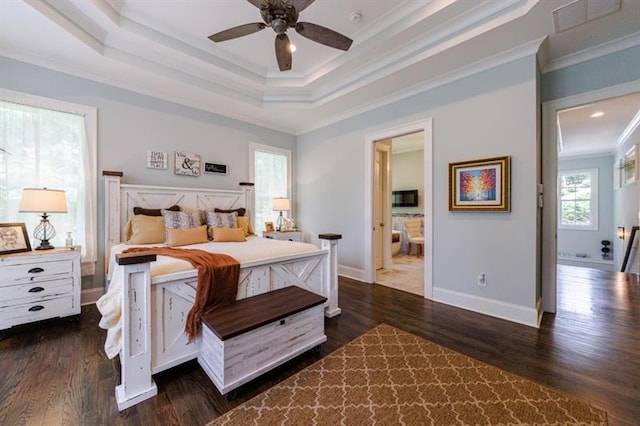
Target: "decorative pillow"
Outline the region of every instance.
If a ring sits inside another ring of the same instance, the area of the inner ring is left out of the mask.
[[[214,212],[207,210],[205,213],[206,223],[209,228],[237,228],[237,224],[236,222],[237,216],[237,212],[230,213],[226,213]],[[209,231],[210,238],[212,238],[211,231]]]
[[[213,237],[213,242],[241,242],[246,241],[244,230],[241,228],[212,227],[211,227],[210,229]]]
[[[178,246],[208,242],[207,231],[206,224],[198,227],[183,229],[166,229],[166,238],[165,243],[170,246]]]
[[[224,213],[231,213],[236,212],[238,216],[245,216],[246,212],[246,209],[244,208],[230,209],[223,209],[215,208],[214,210],[215,212]]]
[[[248,224],[247,226],[249,234],[250,235],[255,235],[255,232],[253,228],[252,222],[249,220],[248,219]]]
[[[127,244],[147,244],[164,243],[164,222],[162,217],[143,215],[135,215],[130,217],[126,227],[127,235]]]
[[[237,229],[238,228],[242,228],[244,232],[245,236],[253,235],[250,222],[248,217],[244,216],[240,216],[236,218]]]
[[[164,219],[164,227],[170,229],[184,229],[198,227],[203,225],[200,211],[196,210],[190,211],[171,211],[164,209],[161,212]]]
[[[161,209],[150,209],[139,207],[134,207],[133,210],[134,215],[158,216],[162,216]],[[178,205],[174,205],[170,207],[165,210],[174,211],[179,211],[180,207]]]

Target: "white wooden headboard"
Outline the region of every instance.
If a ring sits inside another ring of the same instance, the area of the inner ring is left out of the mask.
[[[247,209],[247,214],[250,215],[252,211],[252,194],[253,184],[240,182],[241,190],[165,187],[130,184],[122,184],[122,172],[103,172],[105,180],[105,255],[108,259],[112,246],[125,240],[125,228],[128,220],[133,214],[133,207],[152,208],[166,208],[175,205],[185,208],[205,209],[209,208],[232,209],[243,207]]]

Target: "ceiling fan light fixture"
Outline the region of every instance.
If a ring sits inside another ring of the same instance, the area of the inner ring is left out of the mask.
[[[274,31],[278,34],[284,34],[286,31],[288,26],[286,21],[282,19],[278,18],[272,21],[272,27]]]

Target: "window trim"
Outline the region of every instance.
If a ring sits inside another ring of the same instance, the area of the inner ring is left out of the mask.
[[[293,210],[295,204],[292,195],[292,150],[253,142],[249,142],[249,174],[251,182],[255,182],[255,155],[256,151],[286,156],[287,160],[287,193],[285,196],[289,198],[292,209]],[[254,190],[254,195],[253,206],[256,207],[256,193]],[[255,221],[255,212],[249,212],[252,215],[251,220]],[[291,218],[294,212],[292,211],[289,214]],[[255,224],[257,229],[258,224]]]
[[[598,231],[598,184],[599,174],[597,168],[590,168],[588,169],[577,169],[559,170],[558,175],[557,189],[558,199],[558,229],[573,230],[589,230]],[[591,216],[591,220],[589,225],[570,225],[562,223],[562,204],[561,187],[562,177],[567,175],[582,174],[586,173],[591,174],[591,196],[590,200]]]
[[[91,246],[85,248],[86,255],[82,260],[82,276],[94,275],[96,262],[98,257],[97,226],[97,124],[97,108],[79,104],[72,103],[51,98],[43,97],[0,88],[0,100],[28,106],[52,110],[84,116],[86,138],[89,160],[88,181],[87,187],[90,195],[89,205],[85,205],[85,215],[92,228],[92,233],[86,235],[93,235]]]
[[[283,155],[287,157],[287,192],[286,196],[291,199],[292,187],[292,151],[288,149],[282,148],[251,142],[249,145],[250,180],[255,183],[255,152],[257,151],[275,154]]]

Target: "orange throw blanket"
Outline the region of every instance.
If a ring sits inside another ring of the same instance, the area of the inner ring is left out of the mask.
[[[216,307],[232,303],[236,299],[239,277],[240,266],[238,261],[229,255],[218,253],[211,253],[203,250],[193,249],[180,249],[165,247],[138,247],[126,249],[123,253],[146,253],[173,257],[190,262],[198,271],[198,275],[195,302],[186,319],[185,332],[191,342],[201,333],[202,326],[201,319],[203,315],[213,311]]]

